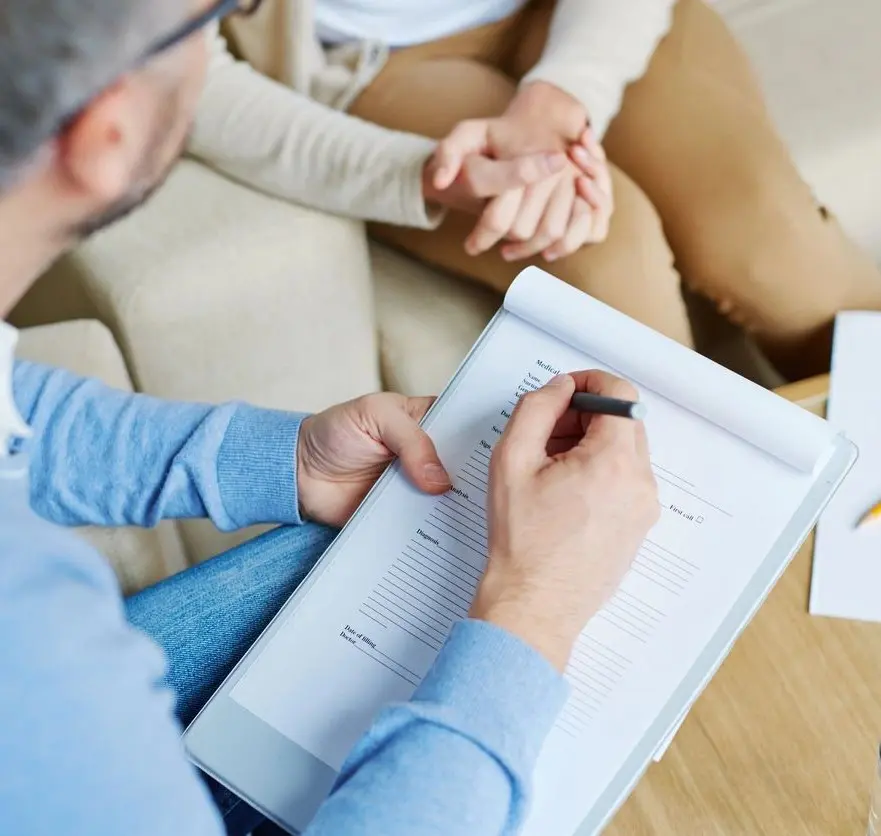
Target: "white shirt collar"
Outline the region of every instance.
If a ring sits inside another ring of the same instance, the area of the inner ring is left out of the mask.
[[[9,451],[9,445],[13,439],[26,437],[30,436],[30,431],[21,416],[14,402],[13,389],[13,373],[15,357],[15,350],[19,335],[17,330],[5,322],[0,321],[0,459],[7,458]]]

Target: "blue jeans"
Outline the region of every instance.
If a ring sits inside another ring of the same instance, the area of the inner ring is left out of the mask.
[[[184,726],[190,722],[296,588],[329,545],[337,532],[320,526],[307,525],[299,528],[280,529],[173,577],[128,599],[126,606],[129,621],[163,648],[170,662],[166,682],[177,696],[177,715]],[[262,816],[227,790],[206,777],[206,781],[224,818],[229,836],[249,833],[263,821]]]

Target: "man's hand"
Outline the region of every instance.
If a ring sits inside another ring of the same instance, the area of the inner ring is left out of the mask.
[[[560,376],[541,389],[522,398],[492,456],[488,502],[489,536],[489,562],[471,611],[472,617],[497,624],[531,645],[562,671],[566,667],[573,644],[584,627],[615,591],[631,565],[639,546],[660,513],[657,490],[650,463],[644,426],[641,422],[605,416],[587,416],[569,409],[575,389],[618,398],[635,399],[636,392],[628,383],[598,370]]]
[[[418,423],[433,403],[434,398],[409,398],[396,394],[385,393],[366,396],[306,418],[301,427],[297,452],[298,490],[302,514],[308,519],[335,526],[343,526],[391,461],[400,458],[404,471],[416,487],[430,494],[443,494],[451,488],[451,481],[440,461],[433,443]]]

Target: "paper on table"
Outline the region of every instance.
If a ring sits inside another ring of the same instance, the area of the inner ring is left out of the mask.
[[[811,472],[823,464],[831,451],[835,433],[830,426],[816,416],[669,339],[648,331],[640,323],[563,283],[538,268],[529,267],[518,276],[505,298],[506,309],[590,355],[602,358],[606,365],[620,375],[719,426],[799,470]]]
[[[864,513],[881,499],[881,384],[878,373],[878,360],[881,355],[881,313],[847,312],[838,315],[836,322],[830,393],[827,417],[831,425],[844,432],[859,448],[859,457],[852,471],[830,503],[819,522],[815,545],[810,601],[811,614],[877,621],[881,621],[881,526],[876,524],[857,530],[855,526]]]

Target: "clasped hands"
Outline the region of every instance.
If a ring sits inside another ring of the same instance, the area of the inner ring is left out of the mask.
[[[491,456],[487,504],[488,526],[488,562],[469,615],[503,628],[530,645],[561,671],[565,668],[574,643],[587,621],[599,610],[626,574],[639,546],[659,514],[657,491],[650,463],[645,430],[641,422],[605,416],[588,416],[570,409],[575,390],[622,398],[637,396],[630,384],[601,371],[585,371],[557,377],[544,387],[521,398]],[[434,400],[386,393],[367,396],[304,419],[297,449],[297,485],[302,515],[315,521],[341,527],[348,519],[386,467],[397,457],[411,483],[428,494],[441,495],[453,486],[431,439],[419,424]]]
[[[423,191],[427,202],[477,215],[479,219],[464,245],[468,254],[476,256],[500,244],[502,257],[511,262],[542,255],[549,263],[571,254],[586,244],[605,240],[614,206],[612,185],[605,153],[589,127],[587,111],[578,101],[553,85],[537,81],[522,87],[502,117],[464,120],[442,141],[424,168]]]

